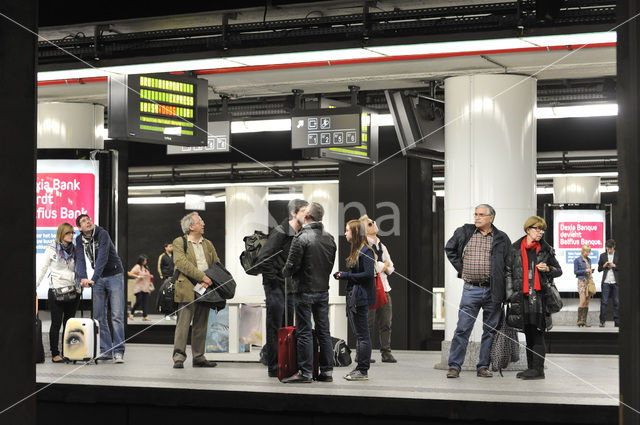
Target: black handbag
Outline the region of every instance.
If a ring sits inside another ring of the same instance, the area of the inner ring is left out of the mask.
[[[490,350],[490,359],[491,369],[494,371],[499,371],[500,375],[503,376],[502,371],[504,369],[508,366],[510,362],[517,362],[519,359],[519,345],[518,341],[517,330],[507,325],[506,320],[506,315],[503,307],[501,314],[496,334],[494,336]]]
[[[213,290],[215,290],[221,298],[226,299],[234,298],[237,285],[231,274],[220,262],[216,262],[208,269],[204,273],[213,281]]]
[[[547,282],[545,286],[544,296],[545,308],[546,313],[550,314],[559,312],[563,308],[563,303],[558,290],[553,282]]]
[[[77,300],[78,294],[75,285],[70,285],[65,287],[57,288],[52,288],[53,294],[56,301],[61,302],[69,302]]]

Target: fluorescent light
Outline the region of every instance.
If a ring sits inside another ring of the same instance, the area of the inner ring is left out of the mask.
[[[546,179],[558,177],[609,177],[614,178],[618,177],[618,172],[587,172],[583,173],[559,173],[541,174],[537,174],[536,177],[538,179]]]
[[[372,124],[380,127],[383,126],[394,126],[393,118],[391,114],[372,114],[371,119]]]
[[[315,180],[311,181],[294,181],[296,182],[286,181],[259,182],[227,183],[217,183],[195,184],[165,185],[133,186],[128,187],[128,192],[167,190],[195,190],[218,189],[223,189],[227,187],[240,186],[265,186],[269,187],[286,186],[312,184],[337,184],[339,180]]]
[[[537,187],[536,189],[536,193],[537,195],[546,194],[553,194],[554,192],[554,191],[553,187]]]
[[[565,118],[574,117],[585,117],[608,116],[616,116],[618,113],[618,104],[592,104],[590,105],[562,106],[560,107],[543,107],[535,109],[535,115],[537,119]]]
[[[270,131],[289,131],[291,128],[291,119],[275,119],[273,120],[238,121],[231,122],[231,133],[246,133]]]
[[[289,201],[295,199],[302,198],[303,194],[302,193],[298,193],[292,192],[294,193],[288,193],[268,194],[267,196],[267,200],[270,201],[282,201],[284,200]]]
[[[602,43],[615,43],[617,40],[617,35],[616,31],[611,31],[607,32],[585,33],[560,35],[539,36],[531,37],[524,37],[521,39],[537,46],[550,46],[573,45],[582,45]]]
[[[128,197],[128,204],[179,204],[185,202],[185,196],[175,196],[171,197]]]
[[[517,38],[506,38],[502,39],[476,40],[434,43],[426,43],[403,45],[367,47],[367,50],[389,56],[396,56],[417,55],[480,51],[525,48],[531,47],[531,44]]]
[[[55,71],[43,71],[37,73],[37,80],[40,81],[61,80],[85,78],[104,77],[108,76],[107,72],[100,69],[90,68],[86,68],[82,69],[75,69]]]

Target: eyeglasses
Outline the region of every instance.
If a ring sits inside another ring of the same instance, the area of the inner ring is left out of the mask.
[[[375,224],[375,221],[373,220],[369,222],[368,221],[368,226],[371,227]]]
[[[533,229],[537,231],[545,233],[544,232],[547,230],[539,227],[532,226],[528,228]]]
[[[83,224],[91,222],[91,219],[89,218],[82,218],[79,222],[79,224]]]

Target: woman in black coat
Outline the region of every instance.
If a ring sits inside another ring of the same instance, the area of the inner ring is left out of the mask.
[[[506,295],[509,306],[507,313],[507,324],[525,333],[527,346],[527,370],[516,375],[519,379],[544,379],[544,363],[545,353],[544,332],[552,327],[551,316],[547,311],[544,298],[544,291],[554,278],[563,274],[552,247],[542,239],[547,226],[545,220],[537,216],[533,216],[527,219],[523,227],[526,235],[511,245],[506,265]]]

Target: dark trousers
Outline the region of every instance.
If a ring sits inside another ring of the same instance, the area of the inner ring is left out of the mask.
[[[540,330],[534,325],[525,325],[524,330],[527,348],[527,364],[529,369],[535,369],[543,372],[544,367],[545,353],[546,353],[545,348],[544,331]]]
[[[347,315],[351,328],[355,335],[356,339],[357,364],[356,369],[367,375],[370,366],[371,354],[372,349],[371,340],[368,323],[369,306],[366,305],[347,309]]]
[[[296,294],[296,323],[297,353],[298,369],[304,376],[312,377],[313,369],[313,356],[312,315],[320,350],[319,361],[320,371],[325,373],[331,375],[333,370],[333,347],[329,328],[328,305],[329,296],[327,291],[322,292],[302,293]]]
[[[289,319],[285,321],[284,314],[285,299],[283,287],[277,284],[265,284],[264,287],[266,302],[266,350],[268,370],[274,373],[278,371],[278,353],[277,330],[287,324],[292,326],[295,310],[295,294],[288,294],[287,299],[288,309],[287,307]]]
[[[368,325],[372,342],[375,341],[375,336],[378,336],[379,345],[381,353],[391,353],[391,337],[392,315],[392,304],[390,292],[386,292],[388,303],[381,307],[368,312]]]
[[[617,324],[619,323],[619,288],[618,284],[609,284],[603,282],[601,286],[601,295],[600,318],[600,323],[604,323],[606,320],[606,316],[608,304],[609,299],[612,299],[614,312],[613,313],[614,323]]]
[[[142,291],[135,294],[136,300],[135,304],[132,306],[131,311],[132,316],[136,310],[141,309],[142,309],[143,313],[143,317],[147,317],[147,309],[148,301],[150,294]]]
[[[50,349],[53,357],[60,355],[59,344],[59,339],[60,329],[62,326],[62,333],[64,334],[66,323],[69,318],[75,317],[80,298],[78,296],[75,301],[67,302],[60,302],[56,301],[52,289],[49,289],[48,294],[48,303],[50,307],[51,317],[51,326],[49,332]]]

